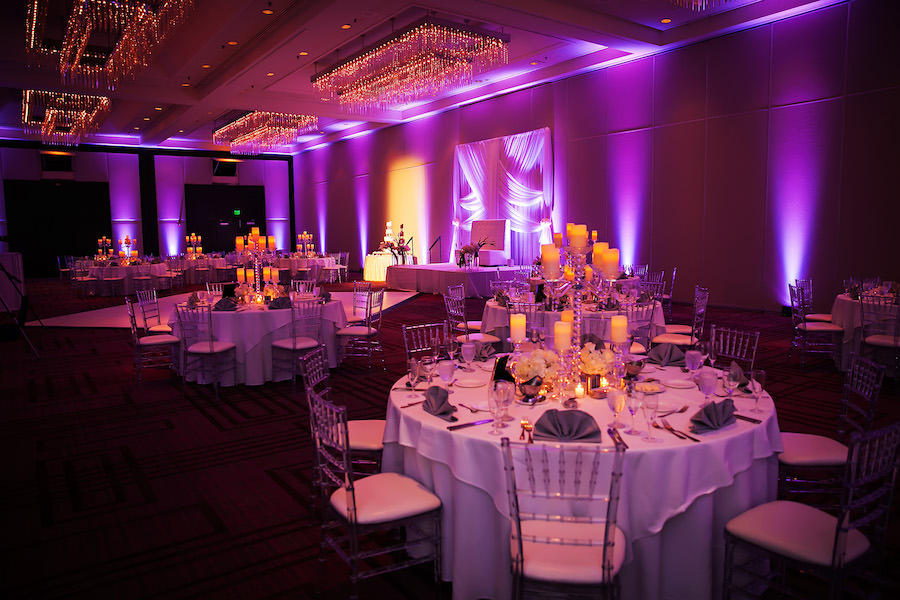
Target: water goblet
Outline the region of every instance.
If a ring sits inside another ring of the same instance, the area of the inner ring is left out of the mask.
[[[636,435],[643,432],[635,427],[635,415],[642,406],[644,399],[644,392],[634,391],[626,397],[626,407],[631,416],[631,424],[624,432],[630,435]]]
[[[615,388],[610,388],[607,393],[607,401],[609,409],[613,412],[613,422],[608,425],[609,427],[617,429],[624,427],[624,424],[618,420],[618,414],[625,409],[627,394],[624,390],[620,390]]]
[[[750,372],[749,375],[750,379],[749,386],[753,394],[754,400],[754,407],[749,411],[757,413],[764,412],[759,407],[759,401],[765,386],[765,380],[766,374],[764,370],[757,369]]]
[[[437,367],[440,378],[445,384],[448,394],[455,393],[450,388],[450,384],[454,377],[456,366],[455,362],[451,360],[443,360],[438,363]]]
[[[501,422],[504,423],[501,427],[506,427],[505,423],[512,421],[514,419],[509,414],[509,409],[515,394],[515,387],[513,383],[508,381],[498,381],[494,389],[499,390],[500,396]]]
[[[408,384],[410,388],[410,392],[409,397],[415,397],[417,394],[415,388],[419,373],[419,364],[418,360],[414,358],[410,358],[408,362],[408,369],[407,373],[408,379]]]
[[[714,369],[704,367],[700,372],[698,378],[698,383],[700,390],[704,395],[704,405],[708,404],[710,395],[715,391],[717,380],[717,375]]]
[[[429,385],[431,384],[436,364],[436,359],[432,356],[424,356],[420,363],[420,372],[426,379]]]
[[[507,394],[507,388],[510,387],[510,382],[502,381],[493,381],[491,385],[490,393],[488,399],[489,409],[493,419],[492,424],[492,430],[490,433],[494,435],[501,435],[501,429],[508,426],[502,421],[504,396]]]
[[[645,435],[642,439],[647,442],[654,443],[661,443],[662,439],[653,435],[653,424],[659,404],[659,396],[652,394],[645,394],[643,403],[641,407],[643,411],[647,426],[647,431]]]
[[[739,385],[742,373],[741,369],[735,363],[731,367],[723,371],[723,386],[729,398],[733,397],[734,389]]]
[[[709,358],[712,352],[712,343],[709,341],[701,341],[697,347],[701,355],[701,366],[704,365]]]
[[[476,347],[474,342],[466,342],[461,345],[461,355],[466,364],[464,370],[467,372],[471,372],[474,370],[470,364],[475,356]]]
[[[702,353],[698,350],[689,350],[685,352],[685,365],[689,372],[688,379],[693,381],[695,371],[702,365]]]

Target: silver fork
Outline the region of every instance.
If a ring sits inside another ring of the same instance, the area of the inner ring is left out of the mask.
[[[674,409],[664,413],[658,415],[659,418],[665,417],[673,414],[684,413],[688,409],[688,405],[686,404],[678,409]]]
[[[666,418],[661,418],[662,423],[665,428],[695,442],[700,442],[700,440],[685,432],[674,428],[669,423]]]
[[[479,409],[465,404],[461,402],[458,403],[458,404],[473,413],[483,412],[487,412],[487,411],[483,409]]]

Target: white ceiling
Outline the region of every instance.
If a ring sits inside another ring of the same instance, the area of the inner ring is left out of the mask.
[[[103,93],[112,97],[112,111],[97,135],[86,138],[85,143],[143,144],[177,148],[225,149],[212,145],[212,131],[248,111],[261,110],[318,115],[321,132],[303,138],[290,152],[364,130],[400,122],[481,99],[730,32],[840,0],[730,0],[703,13],[676,7],[668,0],[456,0],[452,2],[409,2],[402,0],[198,0],[189,21],[167,38],[151,59],[150,66],[109,92],[62,84],[56,70],[29,65],[24,52],[26,0],[0,1],[0,138],[31,139],[21,131],[22,90],[28,88],[61,91]],[[355,53],[395,30],[431,13],[440,18],[509,34],[509,66],[483,74],[474,85],[413,106],[371,114],[353,114],[335,102],[323,101],[312,87],[311,77],[342,57]],[[261,13],[266,7],[276,11],[271,17]],[[63,6],[73,0],[50,0]]]

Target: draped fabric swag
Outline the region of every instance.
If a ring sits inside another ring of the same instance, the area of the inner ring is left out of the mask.
[[[552,209],[552,153],[549,127],[538,130],[457,146],[454,188],[452,261],[456,249],[470,242],[471,222],[483,219],[509,219],[511,232],[511,256],[515,264],[530,264],[539,255],[539,244],[551,242],[550,221]]]

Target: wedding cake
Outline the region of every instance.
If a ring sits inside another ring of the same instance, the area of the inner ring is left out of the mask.
[[[394,240],[392,225],[392,221],[388,221],[386,224],[386,228],[384,238],[383,240],[386,246],[387,245],[391,244]]]

